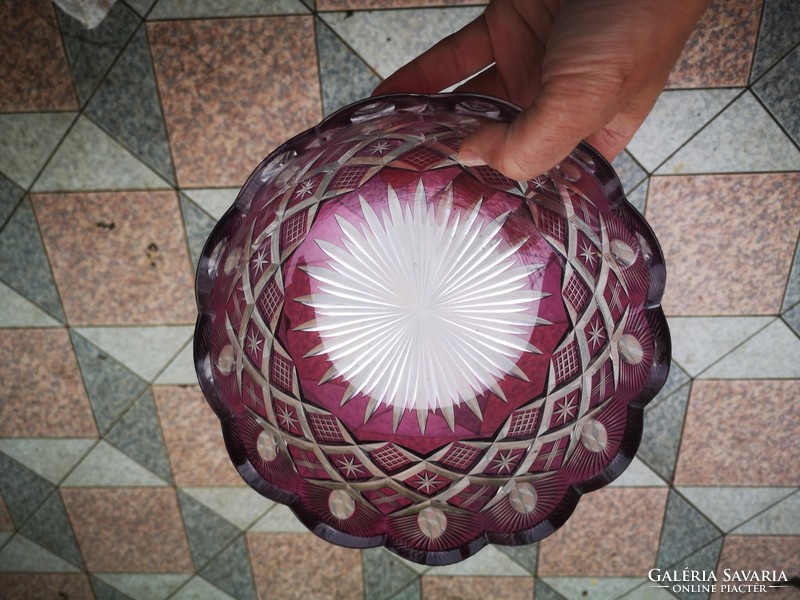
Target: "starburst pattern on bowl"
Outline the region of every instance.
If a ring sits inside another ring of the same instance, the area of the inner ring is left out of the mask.
[[[468,214],[452,206],[452,195],[438,206],[428,202],[420,179],[412,202],[403,207],[391,185],[387,186],[388,208],[379,215],[362,195],[358,197],[363,220],[359,228],[337,214],[336,220],[343,233],[340,246],[325,240],[316,241],[328,257],[327,267],[305,267],[305,271],[319,283],[319,292],[304,300],[315,312],[315,322],[300,329],[319,332],[323,343],[310,354],[326,356],[333,366],[322,382],[335,375],[348,380],[358,394],[369,395],[373,412],[381,401],[399,413],[408,409],[425,410],[445,409],[463,402],[470,403],[508,374],[520,374],[516,366],[522,352],[539,352],[529,341],[537,317],[532,307],[542,294],[530,288],[529,275],[544,265],[520,265],[513,257],[527,237],[510,247],[498,234],[507,214],[490,221],[482,218],[480,201]]]

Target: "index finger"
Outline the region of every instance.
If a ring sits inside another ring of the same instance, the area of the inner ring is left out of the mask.
[[[399,69],[377,86],[372,95],[400,92],[429,93],[436,93],[475,74],[493,62],[494,58],[486,21],[482,14],[460,30],[440,41],[421,55]]]

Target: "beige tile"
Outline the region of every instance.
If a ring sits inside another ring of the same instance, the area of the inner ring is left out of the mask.
[[[70,488],[61,490],[62,496],[83,557],[89,571],[137,573],[149,572],[160,573],[190,572],[194,569],[175,491],[171,488]]]
[[[153,391],[176,483],[180,487],[225,486],[243,486],[244,482],[231,462],[225,446],[219,420],[206,401],[198,386],[154,386]]]
[[[32,195],[33,204],[68,320],[73,325],[125,324],[130,325],[192,323],[196,316],[191,265],[182,231],[182,220],[175,192],[129,191],[121,192],[51,194]]]
[[[263,600],[270,598],[302,598],[306,600],[346,600],[362,597],[363,589],[361,555],[359,551],[334,545],[310,533],[248,533],[247,539],[253,573],[259,598]]]
[[[0,356],[12,358],[0,361],[0,436],[11,437],[77,437],[92,438],[98,436],[94,418],[68,334],[65,329],[0,329]]]
[[[651,177],[647,205],[647,217],[660,241],[668,267],[668,278],[663,304],[668,315],[681,316],[733,315],[740,314],[752,315],[775,314],[779,312],[800,224],[800,173],[774,173]]]
[[[292,136],[316,124],[322,117],[314,37],[313,16],[291,16],[287,17],[157,22],[148,24],[148,31],[165,118],[179,184],[183,187],[241,186],[249,174],[268,153]]]
[[[606,488],[588,494],[582,498],[573,514],[561,529],[540,543],[538,571],[538,576],[594,576],[611,577],[640,576],[655,565],[667,495],[667,488],[644,488]]]
[[[800,429],[800,415],[795,406],[800,394],[800,380],[699,380],[693,382],[676,469],[675,485],[774,486],[800,486],[800,472],[796,469],[787,468],[786,461],[797,447],[797,433]]]

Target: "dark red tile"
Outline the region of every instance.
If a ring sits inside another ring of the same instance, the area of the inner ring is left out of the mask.
[[[774,582],[778,585],[787,585],[785,588],[766,588],[762,590],[748,592],[746,588],[737,587],[743,585],[759,585],[755,582],[723,581],[726,568],[733,580],[733,573],[744,571],[765,571],[783,573],[787,579],[795,578],[800,570],[800,536],[743,536],[729,535],[725,539],[716,572],[719,576],[718,589],[710,598],[760,599],[765,597],[771,599],[782,600],[797,599],[800,595],[796,587],[789,586],[784,581]],[[722,585],[734,585],[738,588],[734,590],[729,588],[723,591]]]
[[[47,600],[58,599],[81,600],[91,600],[95,598],[87,574],[33,573],[2,573],[0,577],[0,596],[5,600]]]

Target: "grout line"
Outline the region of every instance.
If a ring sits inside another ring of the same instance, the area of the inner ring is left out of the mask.
[[[761,5],[759,13],[759,23],[751,52],[750,53],[750,63],[747,76],[748,86],[753,84],[752,78],[756,55],[760,45],[766,24],[765,19],[767,1],[763,1]]]

